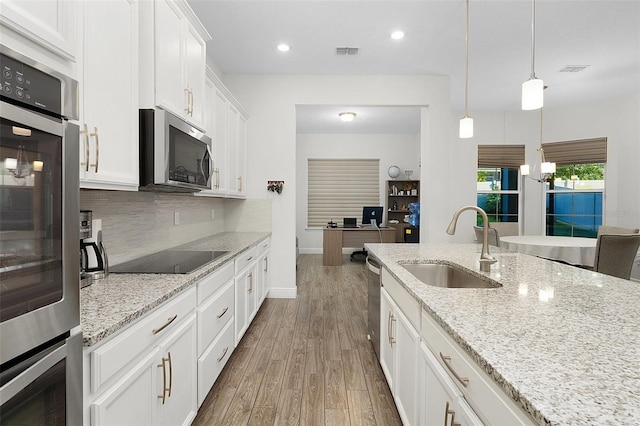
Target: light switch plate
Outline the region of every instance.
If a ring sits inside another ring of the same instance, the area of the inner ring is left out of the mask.
[[[179,213],[180,212],[176,211],[174,213],[174,225],[177,226],[180,224],[180,220]]]
[[[215,219],[215,209],[212,208],[211,211],[211,218],[212,220]]]

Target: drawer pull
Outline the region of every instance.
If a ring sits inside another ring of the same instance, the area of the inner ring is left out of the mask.
[[[440,357],[444,363],[447,368],[453,375],[465,388],[467,387],[469,383],[469,379],[466,377],[461,377],[453,368],[450,362],[452,357],[444,355],[440,351]]]
[[[253,256],[249,256],[246,260],[248,262],[252,260],[253,258]]]
[[[217,357],[217,362],[220,362],[225,357],[228,350],[228,345],[224,350],[222,354],[218,359]]]
[[[225,315],[229,308],[227,307],[225,307],[223,311],[218,315],[217,316],[218,320],[219,319],[223,316]]]
[[[164,325],[159,328],[151,330],[154,335],[159,333],[167,327],[177,318],[177,314],[172,317],[169,317]]]

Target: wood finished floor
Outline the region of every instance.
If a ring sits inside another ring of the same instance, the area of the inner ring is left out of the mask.
[[[258,313],[201,407],[192,425],[402,425],[385,379],[367,336],[367,297],[366,270],[363,263],[351,263],[345,255],[344,267],[322,267],[322,255],[301,255],[298,262],[296,299],[266,299]]]

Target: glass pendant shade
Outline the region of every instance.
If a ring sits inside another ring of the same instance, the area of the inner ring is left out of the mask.
[[[522,110],[532,110],[539,109],[543,107],[543,96],[544,84],[542,79],[535,78],[531,78],[522,84]]]
[[[522,164],[524,165],[520,165],[520,171],[522,176],[528,176],[530,173],[530,168],[528,164]]]
[[[462,138],[469,138],[473,137],[474,130],[473,129],[473,118],[466,116],[460,120],[459,131],[459,137]]]

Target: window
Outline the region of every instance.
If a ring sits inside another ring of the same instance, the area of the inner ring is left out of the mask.
[[[604,208],[604,193],[606,153],[606,138],[593,139],[543,144],[546,161],[556,162],[556,174],[546,182],[546,235],[586,237],[596,237],[598,227],[602,225]]]
[[[362,217],[362,206],[380,206],[379,169],[379,159],[308,159],[308,227],[325,227],[329,221],[340,222],[345,217],[356,217],[359,223]]]
[[[519,202],[518,171],[519,165],[524,163],[524,145],[478,145],[477,195],[477,206],[485,210],[490,222],[518,222]],[[482,218],[478,214],[477,221],[478,225],[482,225]]]

